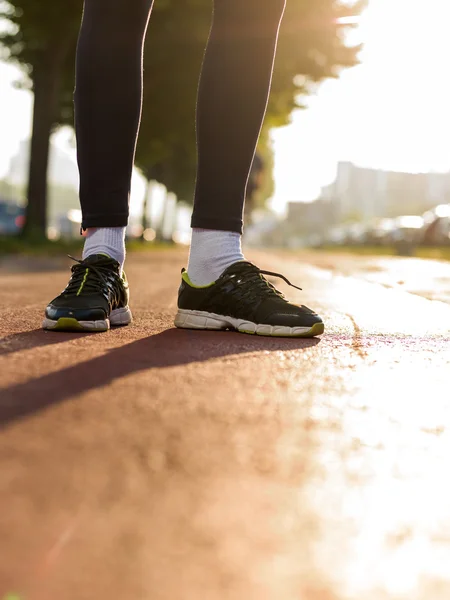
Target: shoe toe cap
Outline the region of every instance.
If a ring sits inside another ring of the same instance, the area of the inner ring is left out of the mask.
[[[105,320],[107,317],[105,310],[101,307],[85,308],[65,306],[58,306],[51,303],[47,307],[45,312],[46,318],[56,321],[61,318],[68,318],[75,319],[78,321],[90,321]]]
[[[310,309],[305,306],[298,306],[290,304],[282,308],[284,309],[274,311],[266,317],[271,325],[291,327],[311,327],[317,324],[322,324],[323,322],[320,316]]]

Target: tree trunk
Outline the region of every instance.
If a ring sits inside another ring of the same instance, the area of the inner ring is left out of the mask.
[[[177,243],[174,234],[176,234],[178,230],[177,229],[178,220],[179,206],[179,202],[177,198],[176,198],[174,202],[173,210],[172,214],[171,231],[172,229],[171,242],[173,243]]]
[[[24,235],[30,238],[45,238],[47,226],[47,180],[51,133],[57,119],[59,98],[60,81],[62,64],[59,60],[49,64],[35,69],[33,76],[34,92],[33,125],[29,164],[28,193],[27,191],[28,202]]]
[[[156,237],[157,241],[164,241],[164,232],[166,220],[167,220],[169,204],[169,193],[166,189],[166,193],[164,194],[163,209],[160,221],[157,228],[156,233]]]
[[[152,180],[149,178],[147,178],[146,183],[143,204],[141,226],[142,224],[142,231],[141,240],[143,241],[145,240],[144,235],[145,231],[151,226],[151,218],[149,218],[149,208],[151,209],[150,195],[152,192]]]

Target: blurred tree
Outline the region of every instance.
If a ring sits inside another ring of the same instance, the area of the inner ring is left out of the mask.
[[[261,133],[257,150],[250,174],[246,194],[246,199],[244,217],[245,224],[250,224],[252,221],[252,214],[254,210],[266,207],[268,201],[273,195],[275,187],[274,176],[274,155],[272,143],[270,136],[270,130],[266,123]]]
[[[26,77],[22,84],[30,88],[34,93],[33,123],[27,195],[28,203],[25,235],[42,237],[46,236],[47,176],[50,134],[60,120],[61,99],[67,94],[68,77],[72,76],[76,40],[81,16],[82,0],[9,0],[0,8],[0,15],[8,19],[11,25],[0,36],[0,41],[5,49],[7,58],[22,66]]]
[[[195,185],[196,158],[195,109],[199,74],[210,24],[212,0],[168,0],[159,10],[155,10],[150,21],[144,57],[144,107],[136,156],[136,164],[146,178],[153,177],[176,195],[177,199],[192,204]],[[162,230],[160,226],[157,231],[157,238],[162,239]]]
[[[212,0],[156,0],[150,24],[145,56],[144,108],[140,139],[135,162],[147,178],[157,178],[181,199],[192,203],[196,159],[194,119],[198,77],[210,24]],[[33,90],[35,97],[31,155],[28,188],[27,234],[46,235],[46,180],[50,134],[56,126],[73,122],[73,96],[76,40],[81,16],[82,0],[9,0],[0,7],[0,14],[9,20],[12,27],[0,35],[0,41],[7,50],[7,57],[22,66],[26,77],[25,84]],[[292,112],[299,104],[299,97],[310,92],[310,82],[319,82],[325,78],[338,76],[339,70],[357,63],[358,47],[347,47],[345,40],[346,27],[340,20],[361,11],[365,0],[339,2],[335,0],[289,0],[280,36],[279,49],[265,129],[286,124]],[[261,154],[267,154],[267,139],[264,134],[261,139]]]
[[[144,57],[144,107],[136,156],[136,164],[146,179],[153,178],[165,185],[168,191],[174,193],[178,200],[192,204],[195,186],[196,159],[195,110],[198,80],[211,18],[212,0],[168,0],[158,8],[157,2],[149,26]],[[164,206],[162,219],[157,230],[157,239],[163,239],[162,228],[168,206]]]
[[[341,71],[358,63],[358,55],[362,47],[348,44],[347,38],[349,30],[354,27],[349,18],[359,15],[367,4],[367,0],[293,0],[288,0],[286,9],[280,31],[278,49],[272,85],[272,92],[268,108],[267,123],[270,128],[287,124],[294,108],[302,108],[301,99],[315,90],[311,84],[319,83],[325,79],[338,77]]]
[[[163,10],[155,11],[150,22],[145,55],[144,90],[144,109],[136,158],[136,163],[146,177],[152,170],[152,165],[159,165],[160,175],[165,174],[159,181],[182,200],[192,205],[195,182],[196,157],[195,140],[195,108],[198,78],[210,25],[212,0],[167,0]],[[342,4],[334,0],[289,0],[281,31],[271,97],[258,151],[264,163],[257,187],[250,186],[246,211],[247,221],[253,207],[263,206],[273,193],[273,154],[270,139],[270,128],[287,124],[294,109],[300,106],[301,97],[311,92],[311,84],[330,77],[337,77],[341,69],[356,64],[360,46],[347,46],[345,36],[349,26],[344,24],[346,17],[359,14],[365,4],[365,0]]]

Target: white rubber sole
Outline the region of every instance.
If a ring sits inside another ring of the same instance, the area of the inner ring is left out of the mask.
[[[252,322],[201,311],[196,311],[184,309],[179,309],[175,319],[175,326],[179,328],[203,330],[221,330],[232,329],[242,333],[264,336],[279,337],[312,337],[320,335],[324,332],[324,327],[323,323],[318,323],[310,327],[298,327],[276,326],[265,324],[257,324]]]
[[[126,326],[132,322],[132,314],[129,307],[123,307],[112,311],[109,319],[92,321],[78,321],[77,319],[68,317],[58,319],[57,321],[45,318],[42,325],[43,329],[57,331],[75,331],[98,332],[104,332],[109,330],[111,326]]]

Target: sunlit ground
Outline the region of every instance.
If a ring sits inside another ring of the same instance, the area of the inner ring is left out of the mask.
[[[382,269],[384,259],[380,259],[378,278],[384,285],[375,286],[328,271],[315,273],[332,286],[334,306],[349,328],[354,328],[353,372],[346,375],[347,386],[345,397],[324,394],[321,402],[315,402],[310,416],[320,430],[319,473],[308,488],[307,499],[324,520],[320,529],[322,538],[316,549],[316,562],[335,585],[336,598],[374,600],[412,600],[450,597],[450,490],[445,475],[450,448],[450,395],[446,393],[450,380],[450,323],[448,305],[442,302],[430,302],[415,294],[410,295],[388,285],[390,279],[393,284],[399,272],[408,281],[408,269],[402,270],[402,263],[409,263],[411,287],[420,287],[428,267],[429,277],[444,278],[449,284],[450,266],[412,260],[394,259]],[[348,350],[344,345],[340,349],[340,360],[344,361]]]
[[[303,253],[289,251],[289,255],[298,255],[300,260],[320,267],[323,273],[328,273],[330,277],[340,274],[344,276],[358,278],[401,291],[418,295],[431,300],[450,303],[450,261],[415,258],[404,258],[392,256],[386,257],[373,255],[369,256],[347,253],[334,252],[315,252],[307,251]]]

